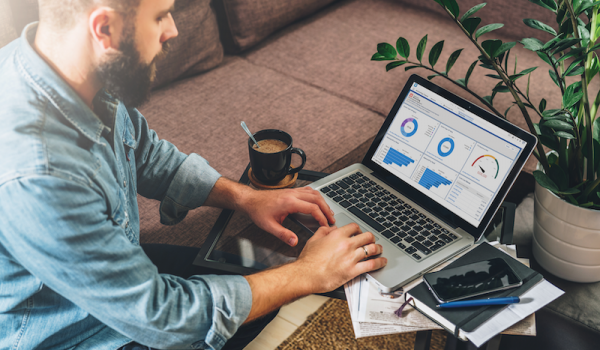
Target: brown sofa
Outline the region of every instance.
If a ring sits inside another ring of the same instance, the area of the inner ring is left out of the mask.
[[[208,159],[212,166],[228,178],[238,179],[248,162],[245,135],[239,125],[243,119],[253,131],[268,128],[284,129],[293,136],[295,145],[307,153],[306,169],[331,172],[361,160],[409,75],[402,68],[386,73],[384,62],[369,61],[379,41],[394,44],[399,35],[407,38],[414,54],[416,45],[422,36],[429,34],[429,47],[439,40],[446,40],[438,66],[443,67],[452,50],[466,48],[450,74],[456,79],[462,78],[471,62],[476,59],[476,51],[435,1],[399,0],[177,0],[174,16],[180,35],[172,41],[172,49],[166,60],[160,63],[154,93],[140,109],[160,137],[171,141],[184,152],[195,152]],[[164,243],[201,246],[219,211],[211,208],[200,208],[191,212],[183,222],[172,227],[159,224],[158,203],[140,197],[141,242]],[[506,22],[506,27],[493,34],[505,41],[514,41],[535,33],[511,13],[518,11],[527,16],[544,20],[543,11],[526,0],[492,0],[480,13],[484,23]],[[33,0],[11,0],[1,3],[0,19],[0,46],[19,34],[25,24],[37,18],[37,2]],[[532,98],[537,101],[542,96],[557,96],[544,68],[533,73]],[[483,69],[477,67],[469,87],[486,96],[495,82],[483,76]],[[541,64],[535,54],[518,47],[519,70]],[[473,97],[441,78],[435,78],[438,83],[473,101]],[[510,103],[505,93],[495,98],[502,113]],[[524,127],[515,107],[509,114],[510,119]],[[462,13],[479,1],[459,1]],[[412,71],[426,76],[430,72]],[[529,162],[528,169],[533,169],[534,162]]]

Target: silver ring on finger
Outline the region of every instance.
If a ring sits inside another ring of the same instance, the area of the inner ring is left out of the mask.
[[[362,246],[363,249],[365,253],[365,256],[368,256],[369,254],[367,249],[366,246]]]

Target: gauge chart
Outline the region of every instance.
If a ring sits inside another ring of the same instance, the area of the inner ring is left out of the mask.
[[[498,161],[494,156],[487,154],[478,157],[471,165],[476,170],[476,174],[484,178],[493,177],[495,180],[498,176],[500,168]]]

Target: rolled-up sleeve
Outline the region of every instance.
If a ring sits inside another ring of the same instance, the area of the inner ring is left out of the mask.
[[[185,279],[169,275],[161,275],[140,247],[129,242],[123,230],[107,216],[107,204],[97,189],[68,180],[45,175],[17,179],[0,186],[0,198],[19,198],[13,201],[0,201],[0,243],[14,259],[47,286],[108,326],[135,341],[154,348],[187,348],[220,349],[249,315],[252,302],[252,293],[246,279],[241,276],[195,276]]]
[[[155,131],[149,128],[146,120],[135,108],[128,111],[136,132],[136,166],[138,193],[145,197],[160,200],[160,215],[161,223],[167,225],[176,224],[183,220],[189,211],[202,205],[206,200],[215,183],[221,176],[215,169],[210,166],[207,160],[194,153],[187,155],[179,151],[175,145],[159,138]]]

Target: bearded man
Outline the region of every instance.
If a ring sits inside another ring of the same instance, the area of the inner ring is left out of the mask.
[[[155,61],[165,54],[168,40],[178,35],[171,13],[175,0],[40,0],[40,22],[27,25],[21,37],[0,50],[0,115],[3,123],[0,135],[0,329],[0,348],[29,349],[243,348],[261,329],[279,307],[304,295],[333,290],[355,276],[386,265],[383,257],[363,261],[367,250],[370,257],[382,253],[371,233],[361,233],[355,224],[337,228],[328,226],[334,222],[331,211],[319,193],[308,188],[261,192],[223,178],[200,155],[180,153],[171,143],[158,139],[136,107],[146,99],[154,74]],[[137,194],[160,201],[161,222],[171,225],[182,220],[190,209],[205,205],[238,210],[248,214],[257,225],[292,246],[298,243],[296,235],[279,224],[288,214],[296,212],[312,214],[323,227],[310,239],[296,262],[249,276],[203,275],[190,264],[198,249],[167,246],[144,250],[139,241]]]

